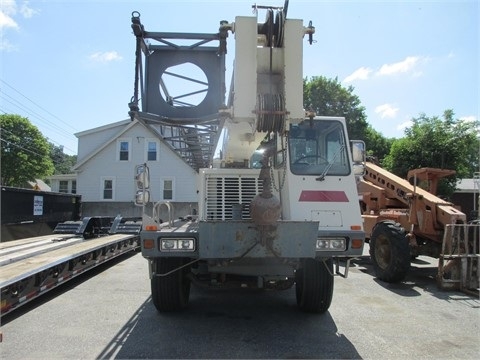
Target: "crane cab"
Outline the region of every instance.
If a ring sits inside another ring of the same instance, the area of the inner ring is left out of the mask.
[[[291,124],[287,136],[273,136],[272,141],[275,145],[275,153],[272,157],[272,186],[278,195],[282,205],[282,219],[296,221],[319,221],[319,232],[338,233],[348,232],[362,229],[362,220],[357,207],[358,195],[356,188],[354,161],[351,157],[349,141],[344,118],[338,117],[319,117],[304,120],[298,124]]]

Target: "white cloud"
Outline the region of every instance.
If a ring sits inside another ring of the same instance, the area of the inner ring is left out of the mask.
[[[18,29],[19,27],[15,20],[11,17],[5,12],[3,10],[0,10],[0,29],[9,28]]]
[[[28,1],[24,1],[26,2],[23,2],[20,8],[20,12],[24,18],[30,18],[39,13],[39,11],[34,9],[29,6],[29,2]]]
[[[393,105],[389,104],[382,104],[384,105],[380,105],[375,108],[375,113],[379,114],[381,118],[391,118],[395,117],[399,110],[399,108],[395,108]]]
[[[413,124],[414,123],[410,120],[408,120],[404,122],[398,125],[397,125],[396,129],[398,130],[402,130],[402,131],[406,129],[406,128],[410,128]]]
[[[358,79],[361,80],[366,80],[368,79],[370,74],[372,71],[370,68],[362,67],[353,72],[353,73],[346,77],[346,78],[342,81],[346,83],[351,82]]]
[[[0,32],[2,32],[2,36],[0,36],[0,51],[13,51],[17,48],[9,41],[5,35],[4,30],[11,29],[18,30],[19,26],[15,20],[13,19],[11,15],[15,14],[15,2],[11,1],[0,0],[1,1],[0,14]]]
[[[18,47],[10,43],[7,39],[1,38],[0,41],[0,51],[12,52],[18,50]]]
[[[477,117],[473,115],[469,115],[471,116],[465,116],[458,118],[462,121],[467,122],[472,122],[472,123],[477,121]]]
[[[7,25],[13,21],[16,24],[14,17],[16,17],[18,13],[25,18],[30,18],[39,13],[39,11],[29,6],[29,1],[24,1],[19,8],[15,0],[0,0],[0,27],[4,27],[4,24],[8,24]]]
[[[19,13],[24,18],[30,18],[40,12],[30,7],[28,1],[23,2],[19,9],[16,0],[0,0],[0,30],[2,34],[0,41],[0,51],[12,51],[17,49],[19,47],[16,45],[11,43],[3,31],[9,29],[19,30],[20,26],[16,19]]]
[[[89,59],[95,62],[106,63],[113,61],[117,61],[122,59],[122,56],[120,55],[115,51],[111,51],[107,52],[97,52],[89,56]]]
[[[377,73],[379,75],[392,75],[400,73],[405,73],[413,70],[420,60],[420,57],[413,56],[409,56],[402,61],[390,64],[384,64]],[[418,74],[418,70],[416,73]]]
[[[408,56],[403,60],[395,63],[387,64],[382,65],[375,73],[375,75],[380,76],[385,76],[398,74],[403,73],[411,73],[411,76],[415,77],[419,77],[423,75],[422,71],[418,69],[419,65],[428,61],[428,57],[412,56]],[[370,68],[366,67],[360,67],[352,73],[346,77],[342,82],[347,83],[357,80],[368,80],[370,76],[374,71]]]
[[[1,12],[8,15],[15,15],[17,8],[16,1],[14,0],[1,0],[0,5],[0,12]]]

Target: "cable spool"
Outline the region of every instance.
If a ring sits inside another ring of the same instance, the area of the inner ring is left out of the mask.
[[[265,46],[267,47],[271,47],[273,42],[274,20],[274,14],[272,9],[267,9],[266,17],[265,21],[261,27],[259,33],[264,34],[266,38],[266,42]]]
[[[259,34],[265,35],[266,41],[265,47],[283,47],[284,32],[285,22],[285,13],[282,11],[276,11],[274,16],[274,12],[272,9],[268,9],[266,14],[266,18],[264,23],[260,26],[258,30]]]
[[[257,104],[256,108],[257,120],[256,130],[260,132],[283,132],[284,128],[285,114],[286,114],[284,96],[278,93],[273,93],[273,74],[272,65],[273,61],[272,56],[273,47],[283,47],[286,12],[286,8],[282,11],[276,11],[274,20],[274,10],[270,8],[267,12],[265,23],[259,29],[259,33],[266,35],[266,46],[270,48],[270,68],[269,72],[270,78],[270,93],[262,94],[257,94]],[[288,7],[288,0],[286,0],[286,7]]]
[[[257,123],[256,130],[260,132],[281,132],[284,130],[285,110],[285,102],[282,94],[257,94]]]
[[[275,18],[274,31],[274,40],[275,38],[274,46],[277,47],[283,47],[284,31],[285,19],[285,15],[283,11],[277,11],[276,14]]]

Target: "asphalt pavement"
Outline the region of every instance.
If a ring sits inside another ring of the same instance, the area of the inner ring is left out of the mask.
[[[440,291],[435,284],[436,260],[424,257],[416,259],[405,282],[397,284],[386,284],[374,278],[369,258],[365,257],[355,261],[347,279],[336,278],[333,301],[328,313],[318,315],[301,313],[297,308],[294,288],[278,292],[241,290],[227,291],[212,291],[193,287],[189,307],[183,312],[171,314],[158,314],[151,301],[146,259],[138,253],[117,259],[111,267],[103,266],[60,287],[2,318],[0,352],[1,359],[95,359],[99,358],[138,359],[190,358],[213,359],[249,358],[302,359],[477,359],[480,355],[480,302],[478,298],[461,293]]]

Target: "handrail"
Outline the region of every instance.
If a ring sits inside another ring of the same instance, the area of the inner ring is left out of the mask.
[[[171,228],[173,225],[173,218],[174,220],[173,213],[173,204],[169,201],[160,201],[156,203],[155,203],[153,207],[153,216],[154,220],[158,223],[160,222],[160,216],[159,218],[160,212],[160,208],[163,204],[167,207],[168,211],[168,223]]]

